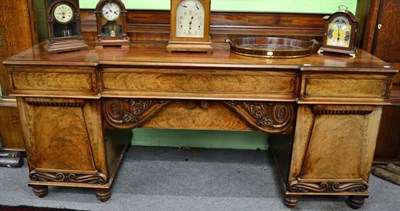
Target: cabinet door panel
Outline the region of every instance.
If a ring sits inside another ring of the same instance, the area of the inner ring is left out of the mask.
[[[378,18],[377,23],[377,29],[373,48],[372,53],[378,57],[388,62],[400,62],[400,38],[399,34],[400,30],[400,16],[397,14],[400,14],[400,2],[397,0],[381,0]]]

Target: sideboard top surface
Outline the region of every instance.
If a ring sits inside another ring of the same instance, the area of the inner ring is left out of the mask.
[[[54,54],[47,54],[43,48],[43,44],[36,45],[11,57],[4,61],[5,65],[31,65],[77,66],[95,67],[99,65],[104,66],[143,66],[176,67],[211,68],[223,68],[256,69],[260,68],[277,69],[295,69],[303,71],[330,71],[341,72],[345,71],[356,72],[384,72],[391,73],[398,72],[398,70],[376,57],[359,48],[355,59],[345,55],[330,54],[324,55],[318,55],[316,52],[309,56],[299,58],[281,59],[275,59],[252,57],[239,55],[230,52],[228,43],[214,43],[213,53],[167,52],[165,48],[167,42],[132,42],[129,48],[95,48],[92,43],[87,43],[91,46],[89,50]]]

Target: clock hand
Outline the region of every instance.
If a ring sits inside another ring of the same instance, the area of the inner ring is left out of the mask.
[[[189,32],[191,30],[192,20],[193,22],[193,17],[192,15],[189,23]]]
[[[337,31],[338,30],[337,42],[338,41],[340,40],[340,27],[338,27]]]

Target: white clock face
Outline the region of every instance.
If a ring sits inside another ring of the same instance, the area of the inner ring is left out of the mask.
[[[113,21],[119,18],[121,10],[118,4],[114,2],[109,2],[104,5],[102,9],[102,13],[103,17],[109,21]]]
[[[205,13],[203,5],[197,0],[183,0],[178,6],[176,13],[176,37],[183,37],[204,38],[204,25]]]
[[[68,4],[60,3],[55,6],[53,10],[53,16],[56,21],[63,24],[69,23],[73,18],[74,14],[73,9]]]

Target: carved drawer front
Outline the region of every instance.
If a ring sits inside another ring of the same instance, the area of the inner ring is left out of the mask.
[[[292,100],[296,99],[296,85],[298,78],[296,73],[288,71],[266,71],[258,70],[254,71],[232,70],[215,70],[193,69],[173,69],[119,68],[106,68],[101,70],[102,86],[102,92],[103,96],[109,96],[123,95],[127,97],[132,97],[179,98],[183,97],[187,98],[216,99],[220,98],[231,99],[276,99],[276,98]]]
[[[389,98],[390,82],[390,77],[385,75],[345,74],[304,74],[302,77],[300,100],[304,102],[311,101],[324,101],[347,102],[385,102]]]
[[[76,68],[62,67],[58,68],[36,67],[27,67],[23,68],[10,68],[12,88],[12,93],[16,95],[33,95],[46,96],[50,95],[75,96],[92,96],[97,95],[95,68]]]

